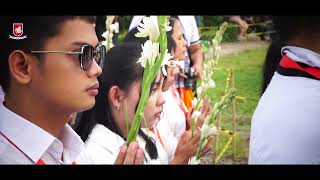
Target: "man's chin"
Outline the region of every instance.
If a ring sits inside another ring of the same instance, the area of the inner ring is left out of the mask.
[[[95,103],[95,99],[93,97],[93,100],[89,101],[82,107],[81,112],[84,111],[88,110],[94,107]]]

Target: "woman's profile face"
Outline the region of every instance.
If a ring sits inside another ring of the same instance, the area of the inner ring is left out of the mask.
[[[176,47],[174,51],[174,59],[183,60],[185,59],[185,56],[187,51],[186,42],[183,36],[183,29],[180,20],[176,19],[173,24],[172,33],[172,37],[174,40],[176,44]]]
[[[163,99],[162,89],[163,77],[159,74],[156,78],[155,82],[154,82],[152,87],[151,87],[149,100],[148,100],[144,110],[144,118],[141,123],[141,127],[145,128],[149,128],[151,129],[159,118],[162,112],[163,107],[162,107],[165,102],[164,97]],[[132,123],[140,97],[141,81],[135,81],[129,88],[121,105],[122,109],[121,114],[121,119],[118,125],[121,127],[125,127],[125,129],[123,129],[125,135],[127,135],[128,134],[127,129],[130,130]],[[128,124],[126,122],[125,115],[127,113],[128,113]],[[127,108],[127,112],[126,111]]]
[[[141,83],[140,81],[134,81],[129,87],[127,91],[128,92],[125,92],[123,101],[121,103],[120,108],[121,106],[118,116],[119,116],[119,120],[117,122],[118,126],[121,128],[122,132],[125,137],[127,136],[128,132],[127,130],[130,130],[131,125],[135,114],[136,108],[137,107],[140,95],[140,91]],[[126,114],[128,114],[128,118],[127,120],[126,119]],[[115,111],[118,112],[118,110]]]
[[[165,102],[163,95],[162,90],[163,77],[159,74],[156,79],[154,83],[153,87],[151,87],[150,96],[148,101],[145,107],[144,116],[147,123],[147,126],[146,124],[143,120],[141,124],[142,127],[152,129],[156,122],[160,117],[160,116],[162,113],[163,109],[163,105]]]

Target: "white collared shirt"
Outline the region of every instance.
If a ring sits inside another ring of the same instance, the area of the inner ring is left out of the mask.
[[[123,138],[110,130],[105,126],[100,124],[96,124],[92,130],[85,143],[86,151],[93,160],[95,164],[114,164],[115,161],[119,153],[121,147],[125,142]],[[145,143],[143,139],[138,136],[137,140],[140,147],[144,150],[146,159],[145,160],[145,164],[168,164],[167,155],[163,148],[158,139],[156,139],[156,146],[158,150],[159,158],[155,160],[151,160],[149,155],[145,150]],[[146,132],[143,128],[142,131]],[[149,135],[151,135],[149,131]]]
[[[0,137],[0,164],[35,164],[40,158],[46,164],[71,164],[75,161],[76,164],[87,163],[93,163],[86,154],[84,150],[84,145],[81,139],[70,126],[66,124],[58,139],[36,125],[11,111],[4,106],[3,103],[0,103],[0,130],[2,134]],[[63,162],[61,159],[63,156]]]
[[[262,96],[254,113],[252,119],[250,140],[249,153],[249,164],[320,164],[320,101],[320,81],[313,79],[303,77],[287,76],[280,75],[279,73],[275,72],[269,85],[265,92]],[[295,47],[284,47],[282,51],[295,61],[315,66],[320,62],[319,54],[306,49]]]

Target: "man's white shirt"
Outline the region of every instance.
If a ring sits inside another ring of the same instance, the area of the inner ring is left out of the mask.
[[[0,164],[35,164],[41,159],[46,164],[74,164],[72,163],[81,164],[88,164],[92,163],[91,158],[86,154],[83,141],[81,139],[71,127],[67,123],[61,132],[59,139],[34,124],[8,109],[0,102],[0,133],[1,131],[0,140]]]
[[[320,105],[320,81],[313,79],[303,77],[285,76],[275,72],[270,84],[261,98],[252,118],[249,154],[249,164],[320,164],[320,113],[319,109]],[[311,66],[320,67],[320,55],[307,49],[297,47],[287,46],[282,49],[282,53],[284,53],[293,60],[298,62],[302,62]]]

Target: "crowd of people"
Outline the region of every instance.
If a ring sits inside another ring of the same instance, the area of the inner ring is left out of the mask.
[[[194,16],[170,16],[169,24],[172,28],[167,34],[167,46],[173,62],[164,66],[166,73],[159,71],[150,88],[150,95],[144,110],[143,119],[136,140],[128,144],[128,136],[141,94],[144,69],[137,61],[141,56],[142,46],[148,39],[135,36],[139,30],[139,26],[147,16],[134,16],[123,42],[116,43],[109,51],[102,43],[103,39],[99,34],[104,33],[99,30],[104,25],[98,24],[106,18],[91,16],[3,16],[1,22],[1,43],[7,45],[0,48],[0,164],[188,164],[191,158],[195,156],[201,137],[200,128],[212,109],[210,101],[205,97],[197,116],[193,137],[191,135],[192,118],[194,114],[192,103],[195,93],[196,81],[200,80],[203,61],[203,53],[201,48],[199,30]],[[302,16],[275,16],[272,21],[277,32],[271,43],[263,69],[262,97],[252,118],[250,141],[249,164],[279,164],[320,163],[318,136],[318,90],[320,75],[320,47],[317,41],[320,37],[319,16],[306,17]],[[239,23],[242,35],[249,27],[240,16],[232,16],[229,20]],[[202,157],[212,150],[212,135],[201,151]]]

